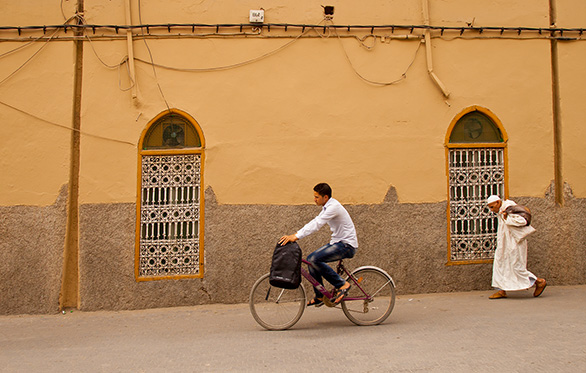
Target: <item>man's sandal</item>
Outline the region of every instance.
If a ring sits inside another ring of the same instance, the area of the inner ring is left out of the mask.
[[[489,295],[489,299],[498,299],[507,298],[507,293],[502,290],[495,293],[490,296]]]
[[[539,297],[542,293],[545,288],[546,288],[547,284],[546,280],[544,279],[540,284],[536,284],[536,287],[533,296],[535,297]]]
[[[307,307],[313,306],[318,307],[322,306],[324,304],[322,298],[318,298],[316,297],[312,299],[307,303]]]
[[[342,289],[338,289],[338,290],[335,296],[334,301],[333,303],[336,305],[340,303],[347,295],[350,289],[351,289],[351,284],[348,288]]]

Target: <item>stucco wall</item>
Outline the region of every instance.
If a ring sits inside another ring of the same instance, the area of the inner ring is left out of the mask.
[[[132,99],[126,63],[117,67],[129,51],[123,30],[88,30],[84,51],[80,185],[80,204],[135,203],[137,175],[136,145],[146,124],[169,105],[187,112],[198,121],[206,138],[205,186],[212,186],[220,204],[304,204],[302,192],[320,178],[339,185],[337,194],[351,204],[380,204],[390,184],[396,187],[402,203],[436,203],[446,200],[444,141],[449,123],[464,109],[475,104],[490,109],[500,120],[509,135],[509,190],[511,195],[540,196],[553,177],[552,101],[549,40],[542,38],[516,39],[518,33],[481,40],[475,32],[449,32],[432,38],[434,71],[452,94],[446,99],[427,74],[425,47],[417,40],[364,39],[363,43],[318,29],[280,50],[302,32],[297,28],[263,28],[263,37],[174,37],[165,29],[149,30],[160,37],[148,39],[149,52],[139,30],[135,30],[134,48],[138,98]],[[7,175],[1,182],[0,205],[50,205],[68,179],[69,131],[0,105],[0,121],[19,124],[16,134],[8,125],[1,128],[3,168]],[[0,99],[24,111],[66,126],[71,123],[73,48],[69,32],[52,41],[16,75],[0,86]],[[582,145],[581,100],[585,93],[586,75],[578,62],[586,58],[582,41],[560,42],[563,147],[563,175],[579,198],[586,198],[586,151]],[[549,27],[548,1],[471,1],[429,1],[430,24],[442,26],[502,26]],[[252,2],[179,1],[141,3],[142,23],[247,23],[249,10],[259,5]],[[335,1],[334,24],[423,24],[422,1],[390,1],[362,4],[347,0]],[[273,1],[263,5],[267,23],[315,24],[322,21],[322,7],[308,0],[285,6]],[[0,16],[3,25],[57,24],[62,22],[60,9],[30,2],[10,4],[10,16]],[[124,1],[86,0],[84,16],[88,24],[126,24]],[[586,22],[580,1],[559,2],[557,27],[578,27]],[[3,57],[0,68],[7,73],[19,67],[42,43]],[[267,57],[241,67],[217,71],[177,71],[156,67],[156,77],[150,62],[181,69],[205,69],[241,63],[277,51]],[[399,78],[412,61],[403,82],[383,88],[363,82],[356,72],[373,81],[389,81]],[[358,29],[338,34],[365,38],[371,31]],[[133,24],[139,24],[138,1],[131,1]],[[3,53],[27,41],[0,44]],[[74,14],[71,2],[63,3],[65,15]],[[3,32],[2,36],[18,38],[16,30]],[[21,36],[36,37],[42,33],[27,31]],[[381,31],[379,36],[406,33]],[[229,35],[233,30],[219,30]]]
[[[268,271],[272,250],[278,237],[295,231],[318,212],[316,206],[226,205],[218,204],[213,191],[209,188],[206,192],[205,261],[205,278],[138,282],[134,278],[135,205],[131,204],[98,204],[82,206],[80,213],[80,285],[81,310],[114,310],[201,304],[246,302],[249,290],[256,278]],[[360,245],[357,255],[347,263],[354,268],[363,265],[377,265],[388,271],[396,281],[398,294],[490,289],[491,264],[445,266],[447,257],[445,203],[413,204],[398,202],[396,192],[392,187],[380,205],[346,205],[356,224]],[[0,255],[0,314],[39,313],[56,313],[58,308],[65,216],[65,188],[54,205],[46,207],[2,207],[0,223]],[[567,204],[562,208],[555,206],[549,189],[543,198],[527,197],[513,198],[518,202],[530,206],[534,213],[533,224],[538,230],[529,240],[529,270],[547,279],[553,285],[581,284],[586,276],[586,254],[583,248],[586,231],[583,224],[586,213],[586,200],[572,197],[571,190],[566,188]],[[300,242],[305,255],[329,240],[329,231],[325,228]],[[23,216],[28,223],[22,224]]]
[[[206,193],[205,262],[205,278],[134,282],[134,231],[135,207],[131,204],[107,205],[87,205],[82,208],[81,308],[85,310],[114,309],[128,309],[212,303],[236,303],[247,302],[250,289],[255,280],[269,270],[271,253],[279,236],[292,233],[319,212],[315,205],[287,206],[255,205],[219,205],[212,190],[208,189]],[[447,256],[445,203],[413,204],[398,202],[395,190],[391,188],[382,204],[346,206],[356,224],[360,247],[355,257],[347,262],[352,269],[362,265],[376,265],[388,271],[396,281],[398,294],[477,290],[490,290],[492,264],[458,265],[446,266]],[[584,228],[581,223],[586,215],[586,200],[571,198],[564,208],[556,208],[549,194],[543,198],[521,197],[515,200],[531,207],[537,232],[530,238],[528,268],[554,285],[583,283],[586,273],[586,259],[583,247]],[[321,231],[300,241],[305,256],[329,240],[329,230],[324,227]],[[306,283],[306,290],[311,291],[310,286]]]
[[[66,219],[66,203],[67,189],[65,185],[54,204],[42,207],[28,206],[18,206],[0,207],[0,314],[49,313],[57,312],[60,292]]]

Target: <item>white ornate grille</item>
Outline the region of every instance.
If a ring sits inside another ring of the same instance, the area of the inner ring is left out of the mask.
[[[162,155],[142,156],[142,163],[139,266],[139,276],[158,277],[162,276],[193,275],[199,274],[200,263],[199,242],[199,214],[200,154],[187,154],[185,155]]]
[[[492,194],[504,196],[504,150],[500,148],[467,148],[465,149],[450,149],[449,154],[450,211],[450,256],[452,261],[493,259],[496,245],[497,220],[486,205],[486,198]]]

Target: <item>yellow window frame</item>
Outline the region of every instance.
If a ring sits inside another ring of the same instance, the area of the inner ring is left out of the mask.
[[[449,161],[451,149],[490,148],[503,148],[504,176],[504,194],[503,198],[508,198],[508,136],[500,120],[493,112],[486,108],[475,105],[466,108],[454,117],[447,130],[444,143],[445,149],[446,168],[447,190],[447,206],[446,210],[447,218],[447,261],[446,265],[462,265],[471,264],[492,263],[494,259],[463,260],[453,261],[451,258],[451,215],[450,208],[451,204],[450,183],[450,166]],[[477,111],[488,117],[498,128],[502,136],[502,142],[480,143],[450,143],[450,137],[454,128],[460,119],[466,115],[466,114]]]
[[[160,113],[155,117],[146,125],[141,134],[139,144],[137,174],[137,192],[136,215],[135,248],[135,279],[137,282],[146,281],[204,277],[204,227],[205,223],[204,214],[205,209],[204,192],[205,140],[202,129],[197,121],[191,116],[185,112],[178,109],[169,109]],[[162,276],[139,276],[140,262],[140,253],[142,192],[142,164],[143,156],[152,155],[183,155],[185,154],[198,154],[200,158],[199,193],[199,218],[198,231],[199,253],[199,270],[197,274],[189,275],[190,274]],[[175,149],[159,149],[147,150],[143,149],[145,138],[152,126],[157,124],[159,120],[169,115],[177,115],[188,121],[193,127],[198,134],[201,146],[197,147],[186,147]]]

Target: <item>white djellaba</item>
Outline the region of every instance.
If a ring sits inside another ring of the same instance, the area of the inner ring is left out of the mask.
[[[508,207],[516,205],[515,201],[507,200],[503,200],[498,213],[497,245],[493,265],[492,287],[507,291],[522,290],[527,289],[533,286],[537,278],[534,274],[527,270],[527,237],[536,231],[532,226],[528,225],[526,220],[522,216],[515,214],[507,214],[506,219],[503,217],[503,213]],[[500,197],[492,196],[487,200],[487,204],[497,201]]]

